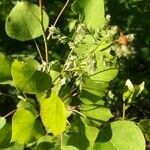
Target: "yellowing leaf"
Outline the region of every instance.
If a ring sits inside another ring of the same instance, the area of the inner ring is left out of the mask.
[[[44,125],[47,129],[48,131],[53,133],[55,136],[60,134],[65,130],[66,122],[66,112],[64,104],[58,96],[54,93],[53,92],[49,98],[45,98],[41,99],[40,104],[40,108],[41,118]]]
[[[15,113],[12,119],[12,137],[11,141],[13,141],[17,142],[21,144],[25,144],[25,143],[29,142],[29,141],[33,136],[34,132],[32,131],[34,131],[34,127],[36,119],[35,120],[36,116],[34,115],[29,111],[23,108],[18,108],[18,109]]]

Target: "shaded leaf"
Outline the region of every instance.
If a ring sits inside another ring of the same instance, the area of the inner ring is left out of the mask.
[[[53,92],[50,97],[46,98],[42,98],[40,102],[40,112],[42,121],[44,125],[49,132],[52,132],[55,136],[60,134],[65,130],[66,124],[66,116],[67,118],[66,113],[67,115],[66,110],[64,104],[58,96]]]
[[[47,150],[52,148],[53,146],[52,137],[47,135],[44,135],[46,136],[42,136],[37,142],[37,146],[36,144],[35,150]]]
[[[0,148],[2,149],[7,148],[10,142],[11,138],[11,126],[10,122],[7,121],[7,122],[4,127],[0,130]]]
[[[10,143],[12,144],[8,144],[7,146],[8,147],[4,149],[0,149],[1,150],[24,150],[24,146],[22,144],[16,143]]]
[[[37,5],[24,1],[20,2],[17,2],[16,6],[12,9],[8,17],[7,16],[6,25],[6,31],[8,35],[12,38],[22,41],[24,41],[36,38],[42,35],[43,34],[42,27],[40,21],[41,14],[40,11],[40,7],[37,6]],[[49,20],[47,15],[45,11],[43,13],[43,20],[44,29],[45,31],[48,26]]]
[[[150,119],[144,119],[140,121],[139,126],[143,133],[146,134],[150,134]]]
[[[71,128],[70,127],[69,131],[66,136],[62,137],[65,139],[65,145],[72,145],[79,149],[80,150],[84,150],[88,148],[90,143],[87,137],[86,136],[85,129],[86,131],[84,123],[82,121],[78,115],[77,115],[75,116],[74,117],[72,121]]]
[[[11,73],[12,73],[13,80],[17,88],[21,91],[25,93],[29,93],[33,94],[40,93],[46,90],[50,87],[51,83],[51,78],[47,73],[39,71],[37,69],[39,65],[39,63],[38,62],[31,58],[27,58],[27,59],[23,61],[15,60],[12,65]]]
[[[11,78],[11,60],[4,55],[5,54],[0,53],[0,84],[6,82],[6,81],[11,80],[12,76]]]

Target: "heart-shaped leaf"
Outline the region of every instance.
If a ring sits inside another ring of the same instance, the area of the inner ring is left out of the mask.
[[[98,136],[95,142],[94,149],[95,150],[99,149],[106,150],[145,150],[145,140],[143,135],[141,131],[135,123],[130,121],[115,121],[114,123],[108,124],[104,126],[103,127],[100,131]]]
[[[6,25],[6,31],[9,36],[14,39],[20,40],[21,41],[25,41],[36,38],[42,35],[43,33],[41,24],[40,20],[41,16],[40,7],[37,6],[37,5],[30,3],[26,1],[21,1],[23,2],[17,2],[16,6],[12,9],[8,17],[7,16]],[[44,30],[46,30],[48,26],[49,20],[47,15],[45,11],[43,11],[43,20]]]

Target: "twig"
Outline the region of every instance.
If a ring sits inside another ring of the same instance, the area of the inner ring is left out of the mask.
[[[64,6],[58,15],[53,25],[51,26],[56,26],[57,23],[63,12],[67,6],[69,2],[69,0],[67,0]],[[52,32],[50,32],[47,38],[48,41],[51,36]]]
[[[45,47],[45,51],[46,63],[48,63],[48,44],[45,32],[43,21],[43,0],[39,0],[39,4],[41,12],[41,16],[40,20],[43,33],[43,38]]]

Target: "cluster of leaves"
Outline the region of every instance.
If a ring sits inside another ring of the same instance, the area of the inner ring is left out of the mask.
[[[79,19],[74,19],[70,20],[70,35],[66,36],[56,27],[57,19],[54,24],[49,29],[48,37],[46,33],[49,23],[49,18],[47,14],[43,9],[42,0],[40,0],[39,6],[33,3],[25,1],[17,2],[6,19],[6,24],[5,28],[7,33],[11,38],[22,41],[34,40],[39,56],[40,60],[33,56],[14,58],[6,56],[0,52],[0,85],[10,85],[16,95],[15,99],[16,109],[0,117],[0,149],[16,149],[21,150],[27,148],[38,150],[43,149],[66,149],[71,150],[100,149],[104,150],[119,149],[124,150],[128,149],[145,150],[145,144],[144,133],[148,141],[150,133],[144,128],[149,128],[148,124],[148,120],[143,120],[137,125],[134,121],[125,120],[125,112],[137,96],[141,93],[144,88],[144,83],[134,86],[128,79],[126,83],[127,88],[122,95],[123,116],[115,121],[109,107],[105,105],[104,97],[110,82],[118,75],[117,56],[118,52],[113,50],[116,54],[112,55],[112,46],[114,39],[117,34],[117,28],[109,25],[104,12],[104,4],[103,0],[76,0],[71,4],[72,12],[79,16]],[[49,60],[51,54],[48,50],[48,43],[51,39],[68,46],[70,50],[66,59],[62,64],[57,60]],[[40,49],[35,39],[43,35],[45,54]],[[113,100],[113,94],[109,91],[109,95]],[[126,56],[127,54],[120,56]],[[7,119],[11,115],[13,116]]]

